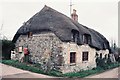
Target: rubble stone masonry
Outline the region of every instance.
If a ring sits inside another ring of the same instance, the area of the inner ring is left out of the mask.
[[[20,36],[16,42],[16,52],[19,46],[20,47],[22,46],[23,48],[26,47],[28,48],[30,54],[29,55],[29,60],[34,63],[41,63],[39,64],[48,63],[49,61],[51,68],[56,68],[62,72],[64,73],[71,72],[76,72],[82,70],[91,69],[95,67],[96,67],[96,63],[95,61],[96,57],[95,56],[97,51],[95,50],[97,49],[92,48],[88,45],[87,44],[83,45],[77,45],[76,43],[72,42],[62,42],[54,33],[48,32],[42,32],[44,33],[36,34],[32,34],[34,35],[28,38],[28,35],[20,35]],[[76,62],[71,64],[70,61],[70,52],[76,52]],[[82,54],[84,51],[88,51],[88,61],[82,61]],[[106,54],[107,54],[110,52],[107,50]]]

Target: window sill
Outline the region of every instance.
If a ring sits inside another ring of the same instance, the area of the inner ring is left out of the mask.
[[[75,66],[77,64],[75,63],[70,63],[70,66]]]
[[[88,61],[82,61],[82,63],[88,63]]]
[[[30,36],[27,38],[32,38],[34,36]]]

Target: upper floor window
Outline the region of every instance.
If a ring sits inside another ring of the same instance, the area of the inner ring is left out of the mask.
[[[76,30],[72,30],[71,33],[72,31],[72,36],[73,42],[77,42],[79,39],[79,32]]]
[[[105,51],[106,47],[105,43],[103,43],[103,44],[103,48]]]
[[[28,32],[28,38],[29,38],[33,35],[32,32]]]
[[[100,53],[100,57],[102,60],[103,55],[102,57],[102,53]]]
[[[84,34],[83,37],[83,42],[86,44],[90,44],[91,42],[91,36],[88,34]]]

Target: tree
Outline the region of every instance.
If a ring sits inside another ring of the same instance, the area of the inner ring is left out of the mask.
[[[11,54],[11,50],[13,50],[15,46],[13,42],[10,40],[1,40],[2,44],[2,52],[1,50],[2,54],[2,59],[10,59]]]

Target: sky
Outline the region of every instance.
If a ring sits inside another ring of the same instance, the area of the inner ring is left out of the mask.
[[[4,35],[9,39],[12,40],[14,36],[17,31],[23,24],[25,22],[30,19],[33,15],[40,11],[44,6],[45,5],[46,5],[70,17],[70,0],[3,0],[0,3],[0,33]],[[78,22],[82,24],[99,32],[106,37],[109,42],[111,43],[112,40],[116,42],[118,46],[118,1],[120,0],[71,0],[73,5],[72,8],[77,10],[78,18]]]

